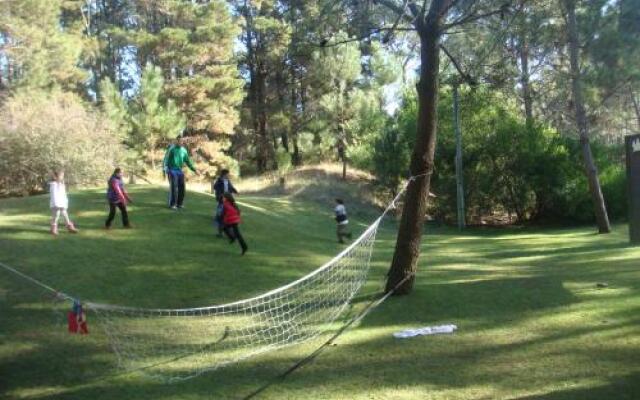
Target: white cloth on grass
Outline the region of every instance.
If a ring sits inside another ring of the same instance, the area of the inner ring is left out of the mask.
[[[399,332],[393,333],[393,337],[400,339],[408,338],[423,335],[429,335],[440,334],[453,333],[457,329],[457,325],[449,324],[448,325],[428,326],[420,328],[407,329]]]
[[[64,209],[68,208],[68,201],[65,184],[62,182],[52,181],[49,183],[50,189],[50,208],[64,208]]]

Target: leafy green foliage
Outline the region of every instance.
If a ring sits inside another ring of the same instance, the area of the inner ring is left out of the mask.
[[[56,87],[68,91],[73,91],[79,94],[83,94],[83,83],[88,77],[87,72],[79,68],[78,64],[82,50],[82,40],[76,33],[60,25],[60,17],[62,0],[26,0],[7,2],[1,6],[0,19],[0,34],[3,42],[2,53],[7,56],[7,60],[12,66],[13,76],[7,76],[7,80],[12,82],[11,87],[20,88],[25,90],[38,89],[48,90]]]
[[[382,186],[390,191],[392,195],[396,194],[402,178],[407,174],[410,156],[408,144],[406,142],[406,136],[403,135],[397,124],[389,122],[383,133],[375,142],[373,156],[373,162],[375,174]]]
[[[23,91],[13,96],[4,104],[0,113],[0,168],[4,172],[0,178],[0,195],[23,195],[42,191],[55,169],[64,169],[67,182],[74,184],[93,184],[104,179],[123,158],[124,152],[111,127],[104,117],[88,108],[74,95],[57,91],[48,94],[34,89],[33,91]]]
[[[463,162],[467,215],[473,223],[494,213],[508,213],[520,221],[537,220],[568,220],[587,222],[593,220],[593,208],[582,166],[580,145],[577,140],[565,137],[555,130],[538,124],[527,125],[519,113],[506,98],[486,88],[480,88],[473,90],[463,90],[461,94],[461,129],[463,137]],[[447,88],[442,89],[439,107],[439,137],[432,191],[437,195],[432,212],[441,219],[454,221],[456,213],[455,141],[453,127],[452,92]],[[595,144],[594,149],[597,164],[604,166],[601,176],[605,199],[615,203],[609,211],[613,218],[624,218],[626,214],[626,195],[620,147]],[[392,175],[384,175],[384,158],[375,153],[381,165],[378,174],[382,181],[395,183],[408,166],[407,156],[415,134],[415,99],[410,94],[405,96],[404,104],[398,115],[399,143],[403,143],[393,156],[403,163],[401,168],[387,170]]]
[[[154,150],[159,140],[178,137],[185,125],[186,120],[172,99],[167,99],[163,96],[164,82],[161,69],[148,63],[142,75],[140,91],[137,97],[130,102],[130,115],[132,128],[130,138],[130,144],[141,152]]]

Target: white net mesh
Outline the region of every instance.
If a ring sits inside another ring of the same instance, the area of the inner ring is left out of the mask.
[[[91,303],[86,304],[103,326],[119,358],[121,366],[128,370],[137,370],[165,381],[186,379],[257,354],[310,339],[335,327],[334,323],[346,310],[351,300],[366,281],[373,245],[382,216],[372,224],[362,235],[340,254],[323,266],[294,282],[254,298],[217,306],[186,309],[142,309]]]

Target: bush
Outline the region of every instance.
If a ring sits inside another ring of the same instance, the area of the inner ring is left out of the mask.
[[[403,177],[407,174],[410,157],[409,149],[404,137],[401,133],[397,124],[390,122],[385,129],[382,136],[376,140],[372,154],[375,173],[381,186],[389,191],[394,197],[397,193],[397,191]]]
[[[473,223],[495,213],[515,216],[519,222],[535,220],[582,223],[594,221],[593,205],[584,173],[580,143],[574,139],[564,137],[556,130],[540,125],[527,126],[521,116],[521,112],[507,99],[487,89],[480,88],[473,91],[466,90],[461,92],[461,127],[463,139],[463,157],[465,200],[468,220]],[[437,196],[429,211],[438,219],[454,222],[456,215],[455,139],[453,129],[453,109],[451,92],[444,87],[439,100],[438,144],[436,149],[435,166],[431,189]],[[626,180],[622,160],[623,148],[593,143],[592,148],[596,164],[600,172],[601,185],[610,218],[614,220],[626,218],[627,208]],[[398,117],[399,146],[391,156],[400,156],[411,148],[415,138],[417,107],[414,95],[407,95]],[[389,178],[384,174],[398,175],[408,167],[408,158],[389,161],[393,169],[387,167],[384,158],[376,160],[378,178],[382,180]],[[381,147],[373,154],[379,158]],[[384,140],[393,139],[388,135]]]
[[[601,185],[610,219],[615,220],[626,220],[628,217],[628,196],[626,171],[622,164],[612,164],[605,167],[600,173]]]
[[[66,179],[69,184],[93,184],[107,178],[113,167],[123,159],[123,149],[112,129],[99,114],[88,111],[76,96],[60,92],[47,93],[36,91],[18,93],[7,100],[0,112],[0,169],[4,172],[0,178],[0,196],[32,194],[43,191],[54,169],[64,169]]]

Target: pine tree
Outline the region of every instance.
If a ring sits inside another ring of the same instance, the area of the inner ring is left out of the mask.
[[[4,44],[1,51],[6,58],[7,68],[2,72],[6,86],[34,89],[50,89],[58,87],[65,91],[83,93],[87,74],[78,67],[82,46],[79,38],[74,32],[60,25],[60,20],[62,0],[25,0],[4,2],[0,14],[0,33]]]
[[[289,44],[290,28],[286,22],[285,18],[275,1],[267,0],[256,3],[244,0],[234,4],[236,12],[243,20],[243,28],[242,41],[245,48],[245,52],[241,60],[241,66],[248,78],[245,106],[247,110],[243,124],[253,134],[256,166],[259,173],[276,167],[275,156],[275,142],[269,128],[269,117],[279,111],[278,106],[274,109],[271,104],[282,105],[277,100],[274,104],[269,101],[271,95],[277,98],[277,91],[270,91],[269,88],[277,86],[274,72],[283,67],[283,58]]]
[[[153,152],[160,140],[177,137],[185,127],[186,122],[185,118],[173,100],[163,96],[164,86],[164,79],[162,75],[162,70],[158,67],[148,64],[143,71],[139,94],[130,102],[129,111],[131,126],[131,130],[128,143],[141,154],[150,153],[152,168],[156,167]]]

